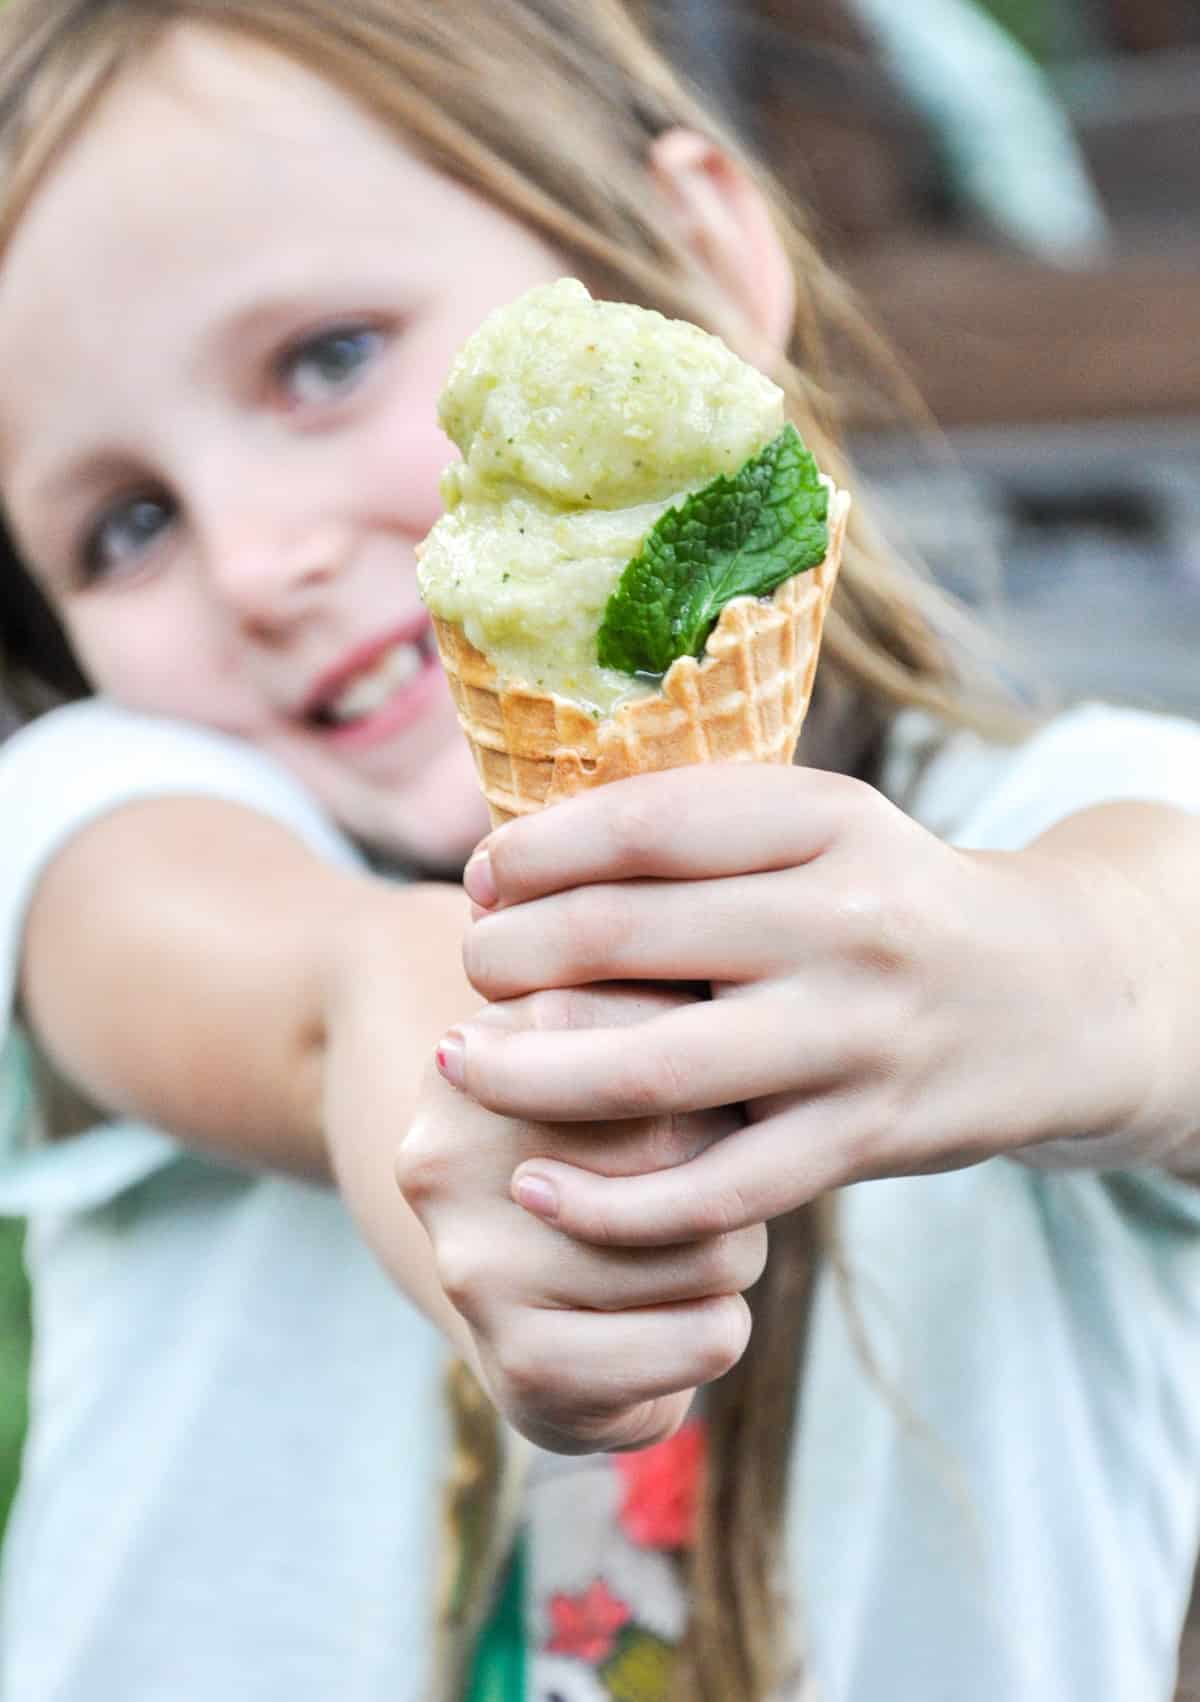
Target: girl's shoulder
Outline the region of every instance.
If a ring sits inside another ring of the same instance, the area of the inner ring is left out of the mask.
[[[1018,849],[1068,815],[1104,802],[1138,799],[1200,812],[1200,726],[1185,717],[1085,701],[1052,716],[1020,744],[998,745],[966,731],[948,735],[926,715],[910,714],[898,718],[883,775],[883,789],[923,825],[959,846],[976,849]]]
[[[204,796],[246,805],[289,826],[320,854],[340,863],[358,863],[359,855],[297,780],[275,761],[242,740],[178,720],[141,714],[99,697],[57,708],[16,732],[0,746],[0,819],[21,825],[0,847],[0,885],[10,885],[14,864],[42,866],[55,847],[94,818],[126,802],[162,796]]]
[[[0,1214],[80,1211],[104,1203],[170,1163],[178,1149],[164,1132],[139,1123],[115,1120],[82,1099],[59,1075],[21,1027],[17,997],[20,956],[28,908],[41,875],[58,851],[85,826],[126,803],[158,797],[203,797],[242,804],[281,823],[325,859],[353,867],[359,855],[288,772],[244,742],[179,721],[141,715],[97,697],[54,710],[12,735],[0,748],[0,952]]]

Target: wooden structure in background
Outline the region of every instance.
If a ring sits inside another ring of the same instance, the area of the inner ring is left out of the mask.
[[[1173,256],[1135,251],[1116,254],[1086,272],[1064,271],[969,243],[915,239],[849,259],[846,268],[873,314],[904,357],[934,415],[946,426],[1083,420],[1141,415],[1200,414],[1200,248]]]
[[[1190,4],[1172,49],[1172,0],[1104,0],[1112,37],[1160,46],[1154,53],[1121,54],[1063,70],[1062,94],[1113,227],[1111,252],[1086,270],[1068,270],[1031,260],[968,228],[947,202],[932,139],[882,68],[862,30],[837,0],[750,0],[733,10],[741,24],[737,77],[746,114],[789,189],[813,211],[824,240],[905,358],[934,411],[946,425],[1084,420],[1129,415],[1200,415],[1200,48],[1187,45],[1200,31]]]

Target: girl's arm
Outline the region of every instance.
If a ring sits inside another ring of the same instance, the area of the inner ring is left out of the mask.
[[[468,871],[466,884],[480,909],[465,956],[474,985],[493,999],[616,977],[712,982],[714,999],[650,1019],[634,1046],[617,1034],[499,1035],[469,1023],[445,1056],[467,1092],[503,1113],[546,1118],[659,1114],[744,1101],[751,1125],[687,1165],[610,1182],[561,1163],[524,1165],[513,1181],[519,1197],[580,1238],[648,1245],[765,1220],[844,1182],[951,1168],[1005,1153],[1038,1163],[1194,1165],[1200,1116],[1200,1065],[1187,1031],[1200,999],[1200,907],[1194,875],[1200,853],[1200,819],[1160,805],[1108,804],[1066,819],[1022,852],[959,851],[930,835],[869,788],[838,775],[752,767],[683,771],[622,782],[500,830]]]
[[[393,1154],[416,1103],[422,1070],[442,1027],[479,1006],[460,969],[465,902],[458,887],[395,884],[330,865],[279,824],[234,802],[175,797],[126,803],[79,830],[45,868],[33,895],[24,936],[21,992],[29,1025],[54,1066],[100,1108],[137,1116],[224,1160],[339,1184],[390,1274],[453,1336],[463,1329],[433,1277],[425,1237],[393,1185]],[[345,1049],[376,1011],[384,1050],[373,1065],[380,1083],[380,1115],[372,1127],[326,1121],[324,1100],[331,1043]],[[350,992],[368,964],[373,995],[351,1007]]]
[[[413,1092],[439,1027],[479,1006],[462,973],[459,950],[466,908],[456,886],[398,886],[324,862],[284,827],[237,804],[207,799],[171,798],[125,804],[75,834],[44,871],[30,905],[23,952],[22,997],[38,1042],[65,1076],[103,1108],[136,1115],[224,1158],[327,1181],[332,1173],[322,1116],[322,1068],[332,1000],[345,967],[382,936],[397,973],[389,994],[395,1021],[390,1064]]]
[[[1095,937],[1106,944],[1103,967],[1127,1013],[1127,1033],[1144,1037],[1131,1122],[1112,1139],[1091,1145],[1077,1138],[1030,1155],[1031,1160],[1111,1166],[1155,1160],[1182,1174],[1200,1174],[1200,1051],[1195,1042],[1195,1014],[1200,1005],[1200,816],[1156,804],[1124,802],[1097,806],[1068,817],[1040,837],[1031,850],[1062,859],[1063,874],[1091,893]]]
[[[400,886],[329,865],[280,825],[238,804],[172,797],[122,805],[80,830],[48,864],[36,888],[24,937],[23,996],[28,1021],[56,1067],[100,1106],[142,1117],[221,1159],[338,1183],[353,1219],[387,1271],[471,1363],[512,1421],[549,1445],[623,1445],[654,1440],[680,1423],[695,1385],[729,1368],[744,1348],[749,1318],[740,1294],[759,1274],[766,1245],[760,1230],[706,1240],[636,1264],[620,1253],[576,1248],[511,1204],[508,1178],[523,1155],[588,1155],[602,1170],[641,1170],[690,1156],[728,1120],[559,1132],[500,1122],[427,1078],[434,1045],[446,1026],[479,1007],[460,966],[466,899],[451,885]],[[573,1002],[574,1022],[588,1021],[602,1004],[609,1022],[643,1019],[655,998],[580,995]],[[407,1135],[402,1173],[422,1217],[409,1208],[396,1183],[397,1152]],[[537,1023],[546,1011],[513,1009],[481,1020]]]

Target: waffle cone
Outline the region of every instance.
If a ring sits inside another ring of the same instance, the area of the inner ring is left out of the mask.
[[[638,773],[668,769],[690,763],[744,760],[790,764],[810,700],[825,616],[840,564],[849,499],[837,492],[830,501],[830,544],[824,562],[787,580],[768,599],[738,598],[725,606],[700,658],[682,657],[671,666],[656,693],[627,702],[602,721],[558,695],[500,679],[487,657],[469,642],[460,624],[433,617],[437,642],[494,827],[595,786]]]

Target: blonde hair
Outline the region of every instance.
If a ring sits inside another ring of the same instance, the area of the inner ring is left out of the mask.
[[[672,69],[618,0],[286,0],[10,0],[0,20],[0,246],[6,243],[39,184],[113,82],[177,20],[198,20],[252,37],[310,67],[363,104],[427,160],[542,234],[599,293],[635,300],[737,337],[710,280],[667,218],[646,167],[652,140],[676,125],[714,136],[761,188],[796,275],[797,309],[792,344],[774,375],[785,388],[792,417],[823,467],[840,484],[855,488],[840,441],[848,409],[832,366],[877,371],[894,386],[897,371],[784,196]],[[673,1695],[688,1702],[762,1702],[791,1660],[779,1589],[780,1535],[797,1388],[824,1208],[808,1208],[774,1224],[767,1273],[750,1296],[756,1324],[743,1362],[711,1391],[712,1447],[697,1548],[690,1564],[691,1612],[673,1679]],[[836,707],[840,744],[829,765],[853,767],[900,706],[920,706],[947,722],[995,733],[1014,725],[1005,701],[967,661],[969,626],[953,603],[887,552],[856,491],[841,580],[827,628],[819,696]],[[460,1558],[481,1548],[502,1475],[493,1420],[459,1367],[449,1385],[457,1432],[456,1479],[447,1503],[450,1554],[444,1620],[451,1630],[476,1626],[487,1578],[464,1590]],[[83,690],[34,591],[14,564],[1,568],[0,679],[30,707]]]

